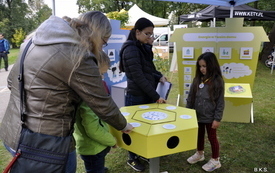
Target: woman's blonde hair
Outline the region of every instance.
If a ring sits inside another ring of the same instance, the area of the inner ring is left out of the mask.
[[[102,50],[102,42],[109,39],[110,35],[111,37],[112,29],[110,23],[108,19],[102,12],[98,11],[91,11],[86,13],[82,14],[77,18],[72,19],[66,16],[63,17],[64,20],[68,22],[71,27],[76,30],[76,35],[74,36],[80,40],[80,42],[78,46],[77,44],[75,48],[72,53],[71,51],[73,57],[76,62],[76,64],[75,69],[79,64],[83,57],[88,56],[92,53],[95,57],[99,66],[104,61],[101,54]]]
[[[100,54],[102,60],[101,64],[109,67],[110,65],[110,59],[107,54],[106,54],[103,50]]]

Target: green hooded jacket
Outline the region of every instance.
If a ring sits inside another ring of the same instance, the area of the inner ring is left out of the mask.
[[[76,141],[76,150],[78,154],[85,155],[95,155],[104,150],[105,148],[109,146],[111,147],[115,145],[116,141],[112,134],[109,131],[109,127],[107,123],[99,119],[97,115],[88,107],[86,103],[82,102],[82,104],[78,107],[76,115],[76,119],[75,128],[74,134],[73,134]]]

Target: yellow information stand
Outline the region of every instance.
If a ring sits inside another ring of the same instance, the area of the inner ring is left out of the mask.
[[[251,89],[253,88],[261,42],[268,41],[268,38],[263,28],[264,27],[244,27],[243,24],[244,18],[226,18],[224,27],[190,28],[177,28],[169,41],[174,42],[176,46],[173,57],[177,57],[177,63],[179,82],[179,100],[178,104],[181,106],[185,106],[188,95],[196,72],[196,65],[197,59],[202,53],[209,52],[215,53],[219,63],[224,81],[227,85],[232,84],[241,85],[246,92],[240,93],[226,93],[225,98],[225,107],[223,121],[234,122],[253,122],[252,99]]]
[[[253,99],[250,84],[246,83],[225,83],[225,108],[222,121],[233,122],[237,122],[246,123],[253,122]]]
[[[116,130],[111,127],[111,133],[116,137],[118,146],[127,150],[135,153],[146,158],[150,159],[150,172],[154,173],[159,172],[159,162],[158,157],[171,154],[194,149],[196,148],[197,140],[197,132],[198,128],[196,115],[195,110],[176,106],[167,104],[160,104],[155,103],[151,104],[131,106],[122,107],[120,110],[130,124],[131,123],[135,128],[132,133],[128,134],[121,133],[121,132]]]

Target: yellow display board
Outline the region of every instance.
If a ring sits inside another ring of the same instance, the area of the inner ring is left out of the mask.
[[[129,134],[125,134],[120,132],[116,130],[111,127],[111,133],[116,137],[118,146],[132,152],[149,159],[180,152],[195,149],[197,142],[197,120],[195,110],[185,108],[167,104],[159,104],[155,103],[153,104],[139,105],[122,107],[120,110],[129,123],[131,123],[134,127],[133,131]]]
[[[243,18],[226,18],[225,27],[191,28],[177,28],[169,41],[176,43],[176,50],[177,64],[179,80],[179,90],[181,99],[180,100],[179,105],[185,105],[189,90],[193,79],[195,75],[196,61],[201,54],[208,51],[215,53],[218,59],[224,79],[226,83],[249,83],[251,88],[253,89],[254,82],[258,60],[258,56],[260,49],[261,42],[268,41],[267,35],[262,27],[243,27]]]
[[[179,28],[175,30],[169,42],[175,42],[176,46],[174,52],[177,58],[177,63],[179,82],[179,97],[180,95],[179,104],[181,106],[185,106],[186,102],[193,79],[195,75],[197,58],[204,52],[213,52],[217,57],[225,83],[229,83],[240,84],[244,83],[248,84],[252,90],[253,88],[260,48],[262,42],[269,41],[263,27],[243,27],[243,18],[227,18],[225,21],[225,27],[195,28]],[[239,110],[238,114],[242,114],[245,112],[251,112],[249,107],[241,109],[237,106],[241,98],[235,97],[237,98],[231,98],[232,106],[228,107],[229,105],[227,98],[224,112],[225,116],[237,113],[233,110]],[[224,120],[238,122],[238,117]]]
[[[249,123],[253,118],[252,104],[253,104],[251,88],[250,89],[250,84],[240,83],[225,83],[225,108],[222,121],[230,122],[234,122]]]

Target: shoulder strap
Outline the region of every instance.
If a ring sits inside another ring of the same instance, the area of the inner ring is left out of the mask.
[[[18,78],[19,83],[20,95],[20,109],[21,119],[21,123],[24,124],[26,116],[24,112],[24,107],[23,109],[25,101],[24,95],[25,97],[24,84],[24,75],[23,77],[24,71],[24,63],[25,57],[29,48],[32,43],[32,39],[30,39],[30,40],[27,44],[21,56],[20,63],[20,70]]]

